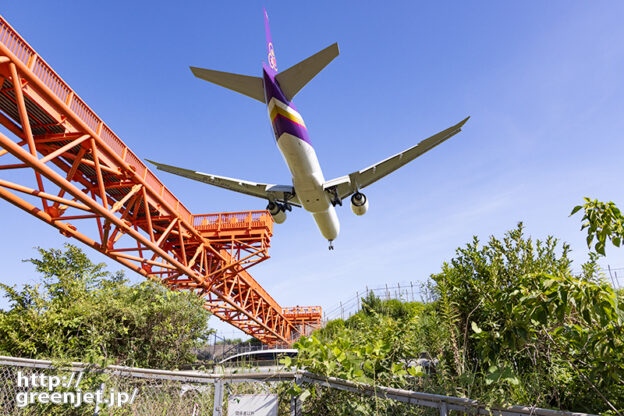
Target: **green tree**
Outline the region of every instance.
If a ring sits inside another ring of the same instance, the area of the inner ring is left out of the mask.
[[[587,229],[587,244],[590,249],[592,248],[592,242],[596,239],[593,249],[599,254],[605,256],[606,241],[611,241],[614,246],[619,247],[624,239],[624,217],[618,207],[612,202],[607,203],[585,197],[584,199],[585,203],[574,207],[570,215],[573,215],[582,209],[584,213],[582,220],[581,230]]]
[[[449,263],[444,265],[441,273],[432,276],[439,299],[438,306],[441,311],[451,303],[457,312],[451,322],[443,315],[446,326],[458,328],[458,348],[461,364],[448,374],[461,385],[463,380],[473,380],[469,385],[471,394],[491,402],[540,403],[545,406],[594,412],[624,408],[624,340],[622,333],[621,297],[596,274],[595,257],[584,266],[581,276],[572,276],[568,245],[564,244],[560,248],[555,238],[549,237],[544,241],[524,237],[523,225],[519,224],[517,228],[508,232],[502,240],[493,237],[481,247],[476,237],[471,244],[457,250],[457,256]]]
[[[492,405],[525,404],[578,411],[618,413],[624,408],[624,344],[622,295],[617,293],[598,276],[594,256],[584,265],[580,277],[571,273],[570,248],[553,237],[541,241],[525,236],[523,224],[519,224],[501,239],[491,237],[484,245],[475,237],[471,243],[457,249],[455,258],[442,265],[442,271],[431,276],[434,302],[414,308],[408,314],[392,302],[387,305],[369,296],[364,304],[371,306],[343,322],[332,324],[299,342],[300,364],[322,374],[397,387],[473,398]],[[439,360],[435,373],[426,374],[423,369],[408,365],[422,352]],[[332,408],[335,397],[328,394],[312,398],[311,407],[335,410],[336,415],[343,409]],[[367,411],[379,410],[380,404],[367,402]],[[351,405],[363,405],[358,398]]]
[[[41,278],[38,284],[19,287],[0,284],[0,289],[9,300],[9,308],[0,312],[0,353],[20,357],[97,362],[160,368],[175,368],[194,361],[193,349],[211,332],[207,325],[209,314],[198,297],[182,292],[173,292],[155,283],[147,281],[131,285],[124,277],[122,272],[109,273],[103,264],[93,264],[78,247],[67,244],[64,251],[55,249],[38,249],[40,257],[26,260],[34,265]]]

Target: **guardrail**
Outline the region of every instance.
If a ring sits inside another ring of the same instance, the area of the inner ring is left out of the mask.
[[[272,234],[273,221],[269,212],[265,210],[260,211],[252,211],[208,214],[192,215],[192,225],[199,231],[224,231],[232,229],[264,229],[270,234]]]
[[[5,380],[0,385],[0,397],[12,398],[11,392],[6,391],[11,384],[5,381],[12,375],[6,375],[6,368],[44,369],[58,371],[62,370],[75,372],[88,371],[96,371],[119,377],[180,383],[179,387],[186,391],[190,390],[200,394],[208,391],[201,387],[192,387],[193,384],[202,385],[214,385],[212,405],[214,415],[222,415],[223,408],[224,386],[229,383],[261,383],[290,382],[298,384],[312,384],[328,388],[351,392],[359,395],[374,396],[382,399],[393,400],[411,405],[438,409],[441,416],[447,416],[449,410],[473,414],[504,416],[595,416],[590,414],[555,410],[528,406],[488,407],[478,401],[459,397],[449,396],[370,385],[337,378],[321,376],[305,371],[245,372],[222,374],[207,373],[195,371],[171,371],[118,366],[109,366],[105,368],[98,368],[88,364],[74,362],[61,367],[49,361],[0,356],[0,376],[4,375]],[[300,403],[295,397],[291,402],[291,415],[299,415]],[[176,398],[183,401],[183,393]],[[163,390],[160,384],[158,389]]]
[[[232,344],[226,344],[229,348],[225,349],[222,353],[214,357],[216,362],[235,356],[239,354],[255,352],[262,351],[268,351],[280,349],[287,349],[292,347],[285,345],[270,345],[266,344],[258,345]]]
[[[282,310],[285,315],[299,315],[297,316],[306,315],[316,315],[320,316],[322,312],[322,308],[319,306],[297,306],[293,307],[283,307]]]

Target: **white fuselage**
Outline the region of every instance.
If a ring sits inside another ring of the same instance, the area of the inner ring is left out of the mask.
[[[324,179],[322,171],[313,147],[308,143],[299,138],[288,133],[283,133],[277,140],[278,146],[290,170],[296,194],[303,207],[312,214],[323,236],[328,240],[332,241],[338,236],[340,227],[339,221],[334,207],[331,203],[329,195],[323,190]]]

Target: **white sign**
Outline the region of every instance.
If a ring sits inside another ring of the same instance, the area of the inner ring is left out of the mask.
[[[257,394],[255,395],[231,395],[228,401],[228,416],[278,416],[278,396],[275,394]]]

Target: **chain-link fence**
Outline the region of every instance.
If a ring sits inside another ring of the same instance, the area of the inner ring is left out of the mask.
[[[448,415],[449,411],[488,415],[589,416],[584,414],[529,407],[517,406],[495,409],[469,399],[375,386],[334,378],[324,377],[303,371],[279,371],[263,372],[251,369],[223,374],[194,371],[167,371],[114,366],[100,368],[80,363],[59,364],[48,361],[13,358],[0,356],[0,415],[186,415],[190,416],[209,415],[286,415],[383,414]],[[255,413],[254,409],[232,410],[241,399],[250,395],[272,399],[272,413]]]
[[[378,298],[382,300],[390,300],[394,299],[403,302],[415,302],[428,303],[434,300],[435,297],[429,280],[422,281],[407,281],[382,285],[375,287],[366,287],[354,292],[352,296],[324,309],[323,321],[326,322],[335,319],[347,319],[359,312],[362,308],[362,299],[367,297],[371,293]],[[618,268],[613,268],[608,265],[607,268],[601,268],[600,271],[607,283],[617,290],[624,290],[624,267]],[[579,270],[574,270],[573,275],[580,275]]]
[[[166,372],[118,367],[109,367],[105,370],[92,366],[76,363],[65,365],[38,360],[29,360],[0,357],[0,415],[9,415],[166,415],[170,414],[189,415],[209,414],[213,409],[213,381],[191,374]]]
[[[354,295],[325,310],[323,318],[324,322],[335,319],[346,319],[352,316],[361,310],[362,306],[362,298],[366,298],[371,293],[382,300],[388,300],[395,299],[404,302],[418,302],[427,303],[432,300],[431,290],[427,287],[427,282],[419,282],[410,281],[406,282],[402,282],[375,287],[366,287],[354,293]]]

